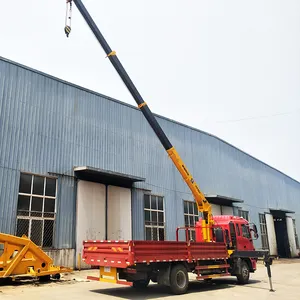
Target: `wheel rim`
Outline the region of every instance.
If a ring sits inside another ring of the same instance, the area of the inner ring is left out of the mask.
[[[182,271],[178,271],[176,277],[176,282],[178,287],[183,288],[185,287],[186,283],[186,277],[184,272]]]
[[[243,277],[246,278],[247,278],[249,273],[248,268],[244,266],[242,272]]]

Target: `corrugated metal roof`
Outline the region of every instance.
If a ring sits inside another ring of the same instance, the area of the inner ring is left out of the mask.
[[[59,78],[40,71],[10,60],[0,56],[0,60],[4,61],[35,73],[62,83],[66,84],[71,87],[87,92],[96,96],[99,96],[106,99],[117,103],[131,108],[139,111],[138,108],[130,104],[123,102],[119,100],[100,93],[75,84],[64,80]],[[167,117],[159,115],[154,113],[156,117],[169,121],[196,131],[207,135],[215,138],[226,144],[256,160],[263,164],[288,177],[300,184],[300,182],[281,171],[253,156],[233,145],[219,137],[199,129],[177,121]]]

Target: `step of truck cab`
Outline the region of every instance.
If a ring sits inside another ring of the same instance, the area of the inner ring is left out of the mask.
[[[230,267],[230,265],[228,264],[222,264],[220,265],[210,265],[196,266],[195,269],[197,270],[201,270],[216,269],[225,269]]]
[[[197,273],[197,277],[195,278],[198,280],[202,280],[216,278],[226,276],[230,276],[230,273],[228,273],[228,269],[230,266],[231,265],[224,263],[220,263],[222,264],[201,265],[196,266],[195,269]]]
[[[222,277],[227,276],[231,276],[231,274],[226,272],[227,273],[216,274],[204,275],[200,275],[196,277],[197,280],[201,280],[210,279]]]

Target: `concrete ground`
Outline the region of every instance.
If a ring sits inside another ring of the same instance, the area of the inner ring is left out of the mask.
[[[300,299],[300,260],[282,260],[275,261],[272,267],[273,283],[275,291],[274,293],[269,292],[268,280],[265,267],[260,264],[256,273],[251,275],[251,280],[248,285],[242,286],[236,284],[235,278],[216,279],[211,285],[201,282],[192,281],[187,294],[180,296],[170,295],[168,288],[152,284],[143,292],[137,291],[130,287],[116,285],[92,281],[88,281],[85,276],[89,275],[96,276],[99,272],[95,270],[76,272],[63,276],[61,280],[57,282],[44,283],[20,282],[16,282],[9,285],[0,285],[0,299],[15,299],[30,300],[35,299],[52,300],[67,299],[78,300],[82,299],[86,300],[93,299],[126,299],[130,300],[137,299],[177,299],[181,298],[190,300],[195,299],[199,300],[200,297],[207,299],[220,299],[224,300],[235,299],[251,300],[282,299],[287,300]]]

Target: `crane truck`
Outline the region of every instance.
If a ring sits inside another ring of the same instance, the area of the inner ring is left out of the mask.
[[[162,129],[155,117],[130,78],[117,56],[116,52],[112,50],[81,0],[66,0],[67,8],[65,30],[67,38],[71,31],[72,2],[74,3],[106,54],[108,58],[128,89],[146,119],[190,190],[195,200],[198,210],[202,215],[194,228],[188,227],[178,227],[176,233],[176,241],[113,240],[91,240],[83,241],[83,260],[89,265],[99,267],[100,271],[99,277],[88,277],[95,280],[128,285],[139,289],[147,287],[150,281],[168,286],[173,294],[182,294],[187,291],[189,282],[188,273],[194,273],[197,280],[209,280],[223,276],[236,276],[239,283],[244,284],[248,283],[250,273],[256,272],[258,259],[262,258],[267,268],[270,286],[270,291],[273,291],[271,279],[271,268],[272,260],[269,255],[268,251],[256,251],[252,240],[258,237],[256,225],[250,226],[249,222],[241,217],[230,215],[213,215],[211,205],[202,192],[178,153]],[[189,239],[189,230],[196,230],[196,241]],[[186,238],[184,242],[179,240],[179,230],[184,230]]]

